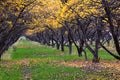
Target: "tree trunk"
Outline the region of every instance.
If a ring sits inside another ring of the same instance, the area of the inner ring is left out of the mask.
[[[51,38],[52,42],[52,48],[54,48],[55,44],[54,45],[53,34],[52,36],[52,40]]]
[[[27,28],[21,28],[23,29],[16,30],[17,28],[15,30],[6,35],[2,41],[0,43],[0,59],[2,55],[5,51],[6,50],[19,39],[19,38],[26,29]]]
[[[99,63],[98,51],[100,43],[100,37],[101,29],[100,31],[102,24],[101,26],[102,22],[101,18],[97,18],[96,30],[95,39],[95,52],[93,56],[93,63]]]
[[[95,63],[99,63],[99,59],[98,55],[94,55],[93,58],[92,62]]]
[[[68,44],[69,50],[69,54],[72,54],[72,42],[70,38],[70,35],[68,33],[68,38],[69,46]]]
[[[82,56],[82,53],[84,45],[84,41],[82,39],[80,42],[80,47],[78,47],[77,46],[78,56]]]
[[[82,56],[82,48],[77,47],[78,55],[79,57]]]
[[[59,51],[60,46],[58,42],[56,42],[56,47]]]
[[[69,54],[72,54],[72,44],[73,43],[69,42],[69,47],[68,45],[69,49]]]
[[[65,52],[64,51],[64,38],[62,33],[61,38],[61,51]]]
[[[61,51],[64,52],[64,45],[61,45]]]

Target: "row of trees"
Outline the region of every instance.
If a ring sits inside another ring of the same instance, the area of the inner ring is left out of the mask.
[[[71,55],[72,51],[72,45],[74,44],[76,47],[78,52],[78,56],[82,56],[82,51],[85,55],[86,60],[87,59],[86,52],[86,47],[93,55],[93,62],[99,62],[98,50],[101,48],[105,49],[108,53],[117,59],[120,59],[120,12],[120,1],[118,0],[67,0],[60,0],[62,1],[57,0],[53,0],[49,1],[45,0],[46,1],[38,0],[29,1],[25,0],[23,1],[21,0],[22,3],[19,3],[23,6],[19,7],[18,8],[18,2],[16,7],[14,4],[14,9],[10,4],[8,7],[8,1],[2,1],[2,3],[7,3],[7,7],[6,6],[2,4],[2,9],[0,10],[7,13],[1,16],[4,18],[6,18],[6,15],[9,16],[1,22],[3,22],[0,26],[4,28],[3,32],[0,33],[0,54],[2,55],[5,50],[9,48],[9,46],[13,44],[20,36],[20,35],[24,33],[24,31],[27,31],[24,35],[31,40],[36,41],[42,44],[54,47],[56,46],[57,50],[61,48],[62,51],[64,51],[64,46],[68,46],[69,48],[69,52]],[[114,53],[107,49],[106,45],[103,44],[107,43],[109,44],[109,43],[110,40],[113,40],[115,45],[116,53]],[[7,18],[13,16],[12,17],[14,16],[13,22],[12,20]],[[8,8],[7,12],[5,11],[6,9],[5,8]],[[23,2],[24,3],[24,7],[23,5]],[[14,3],[10,2],[11,3],[13,4]],[[4,27],[7,26],[6,28]]]

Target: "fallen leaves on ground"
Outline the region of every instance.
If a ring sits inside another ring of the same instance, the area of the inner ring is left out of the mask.
[[[116,79],[114,80],[120,80],[120,62],[119,61],[115,62],[106,62],[104,61],[103,63],[103,61],[99,63],[93,63],[89,61],[68,61],[66,62],[61,62],[61,65],[63,65],[71,67],[75,67],[80,68],[87,72],[87,73],[91,73],[96,72],[97,74],[102,73],[101,75],[108,76],[110,78],[115,78],[112,80]]]
[[[8,61],[4,61],[0,62],[0,66],[2,67],[6,66],[4,67],[9,67],[15,65],[21,65],[28,66],[33,63],[36,64],[40,62],[40,60],[38,59],[23,59],[21,60]]]

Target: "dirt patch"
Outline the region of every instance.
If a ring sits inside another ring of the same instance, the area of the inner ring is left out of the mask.
[[[3,54],[3,56],[1,58],[1,59],[6,60],[11,60],[11,54],[7,53]]]
[[[66,62],[61,62],[61,64],[67,66],[71,67],[75,67],[82,68],[84,70],[93,71],[100,72],[104,70],[106,70],[110,71],[108,70],[113,71],[120,72],[120,62],[103,62],[97,63],[93,63],[89,61],[68,61]]]
[[[40,60],[36,59],[21,59],[23,60],[19,60],[9,61],[1,61],[0,64],[1,68],[3,66],[8,66],[19,65],[23,65],[28,66],[32,64],[32,63],[36,64],[40,62]]]
[[[85,72],[87,74],[96,74],[100,75],[104,77],[105,77],[109,78],[104,80],[120,80],[120,62],[103,62],[103,61],[99,63],[96,63],[96,64],[89,61],[68,61],[66,62],[61,62],[61,65],[64,65],[68,67],[68,66],[71,67],[75,67],[79,68]]]

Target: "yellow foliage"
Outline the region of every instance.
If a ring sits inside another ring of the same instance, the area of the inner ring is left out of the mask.
[[[59,22],[65,21],[63,20],[67,20],[67,21],[75,19],[75,18],[78,14],[81,18],[84,18],[90,15],[94,15],[92,14],[97,15],[99,14],[98,8],[97,10],[98,6],[95,5],[99,5],[96,3],[96,4],[90,0],[69,0],[66,4],[62,6],[62,7],[59,11],[58,17],[59,19],[57,20],[62,20]],[[93,0],[96,1],[98,0]],[[92,5],[94,4],[95,6]],[[101,6],[100,4],[99,6]]]
[[[52,0],[48,2],[47,0],[43,1],[45,0],[38,0],[35,2],[35,6],[30,10],[31,15],[32,13],[34,18],[32,20],[32,24],[31,22],[30,26],[36,26],[38,27],[34,30],[39,31],[45,30],[46,27],[44,26],[48,26],[52,28],[57,28],[62,26],[58,23],[57,18],[54,17],[57,15],[59,8],[60,10],[61,4],[60,0]]]
[[[88,16],[92,15],[96,15],[100,14],[99,11],[98,7],[102,5],[101,4],[95,3],[90,0],[68,0],[68,2],[64,4],[62,4],[60,0],[35,0],[35,1],[35,2],[26,9],[26,13],[27,11],[31,14],[31,20],[25,21],[25,24],[31,27],[36,27],[34,32],[38,31],[42,31],[46,29],[46,25],[52,28],[59,28],[63,26],[63,22],[67,20],[68,21],[74,20],[78,14],[81,18],[86,18]],[[29,3],[27,2],[34,1],[34,0],[33,0],[7,0],[7,2],[2,2],[3,6],[4,6],[8,5],[9,11],[12,12],[12,11],[15,12],[15,15],[18,15],[21,9],[27,4]],[[11,25],[11,24],[9,21],[8,23]],[[1,11],[3,9],[1,8],[0,8]],[[94,0],[92,1],[96,1],[98,0]],[[29,32],[32,33],[32,31]],[[9,5],[7,4],[10,3]],[[99,6],[96,6],[97,5]]]
[[[12,21],[7,21],[7,23],[8,23],[11,28],[13,24],[12,25]]]

